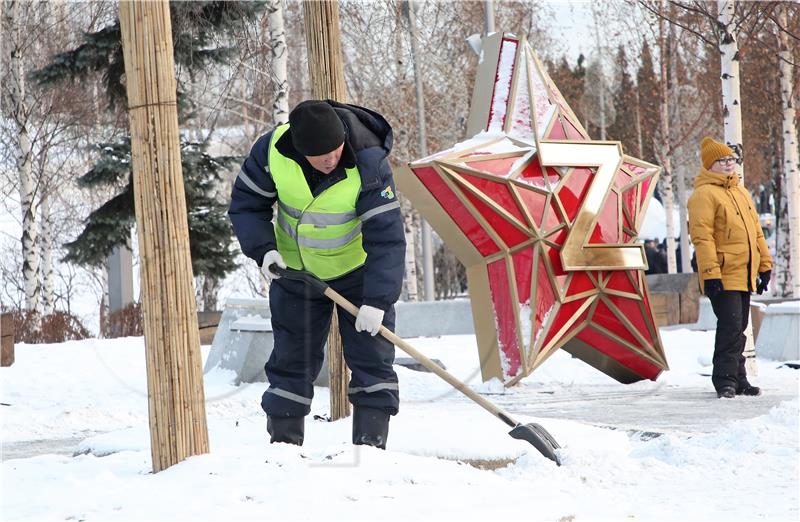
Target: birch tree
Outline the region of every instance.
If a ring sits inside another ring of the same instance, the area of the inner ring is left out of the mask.
[[[673,209],[674,205],[671,156],[672,150],[670,136],[669,113],[669,103],[667,61],[669,53],[669,44],[663,17],[659,17],[660,71],[660,86],[661,90],[660,111],[661,142],[659,147],[663,171],[659,181],[661,188],[662,198],[666,216],[666,240],[668,273],[676,273],[675,236],[674,216]],[[661,1],[660,9],[663,13],[665,2]]]
[[[5,56],[9,59],[10,68],[8,97],[9,111],[15,130],[15,142],[13,146],[16,153],[15,169],[19,180],[19,191],[22,219],[22,236],[21,240],[23,265],[22,271],[25,293],[25,309],[41,313],[40,289],[38,274],[37,232],[35,198],[37,189],[32,168],[33,162],[30,120],[32,114],[25,76],[25,34],[23,20],[30,8],[30,4],[22,1],[10,1],[5,4],[3,14]]]
[[[798,156],[798,137],[796,123],[796,102],[794,81],[796,72],[787,31],[780,29],[788,27],[787,6],[783,6],[778,15],[780,52],[778,57],[780,70],[781,98],[783,113],[782,125],[783,137],[783,181],[781,194],[786,196],[786,219],[780,219],[784,225],[781,236],[782,257],[779,261],[783,272],[781,281],[784,295],[795,297],[800,296],[800,247],[798,215],[800,200],[800,160]]]
[[[269,40],[268,46],[271,66],[274,96],[272,115],[274,125],[288,122],[289,106],[289,87],[287,73],[287,63],[288,57],[283,12],[283,0],[268,0],[266,5]]]
[[[743,168],[742,125],[740,87],[739,52],[736,36],[735,11],[735,0],[718,0],[718,22],[721,30],[719,44],[719,48],[721,60],[721,72],[723,107],[723,125],[725,142],[729,145],[740,158],[736,168],[737,174],[743,178]]]

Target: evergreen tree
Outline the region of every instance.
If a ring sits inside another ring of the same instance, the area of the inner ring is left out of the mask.
[[[615,121],[608,129],[608,138],[622,142],[624,153],[632,155],[636,155],[638,151],[636,121],[636,102],[633,82],[628,69],[628,62],[624,47],[619,45],[615,66],[618,83],[613,99],[616,115]]]
[[[195,275],[219,280],[235,268],[232,231],[226,215],[227,205],[216,199],[216,188],[221,178],[240,158],[230,156],[214,157],[207,154],[205,144],[189,142],[181,135],[181,158],[187,208],[192,266]],[[80,186],[90,189],[103,185],[122,186],[121,191],[89,215],[84,229],[74,241],[65,245],[68,251],[65,260],[96,266],[102,265],[115,248],[127,243],[135,218],[129,137],[115,143],[103,143],[93,146],[99,151],[99,158],[91,170],[79,179]],[[217,45],[217,40],[231,34],[245,22],[258,16],[264,7],[263,2],[230,2],[220,1],[186,2],[170,2],[175,63],[177,68],[186,72],[190,78],[198,72],[218,64],[225,64],[233,49]],[[102,75],[110,110],[121,111],[127,106],[120,24],[118,19],[98,31],[86,34],[81,46],[55,56],[48,65],[32,73],[31,79],[42,86],[51,87],[64,82],[78,82],[92,75]],[[191,106],[185,101],[182,77],[179,73],[177,91],[179,123],[184,123],[192,117]]]
[[[648,44],[645,40],[642,48],[639,68],[637,72],[637,86],[639,105],[639,116],[641,121],[642,143],[642,159],[657,164],[654,146],[654,140],[659,128],[659,103],[660,99],[659,86],[654,69],[652,55]]]

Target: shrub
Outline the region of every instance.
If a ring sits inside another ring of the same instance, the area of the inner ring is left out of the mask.
[[[34,344],[39,343],[58,343],[70,340],[79,340],[91,337],[90,333],[77,317],[66,312],[58,311],[42,316],[34,311],[26,310],[17,310],[13,312],[14,316],[15,342],[21,342]]]
[[[121,309],[107,315],[101,326],[101,333],[104,338],[113,338],[143,335],[143,320],[141,306],[139,303],[132,303]]]

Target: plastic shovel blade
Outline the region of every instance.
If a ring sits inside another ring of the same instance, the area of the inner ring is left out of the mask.
[[[559,445],[548,431],[540,425],[536,423],[531,423],[527,424],[519,424],[508,433],[514,438],[527,441],[531,444],[545,457],[553,461],[559,466],[561,465],[560,459],[556,452],[560,447]]]

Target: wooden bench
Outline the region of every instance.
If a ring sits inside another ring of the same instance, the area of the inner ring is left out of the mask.
[[[14,346],[15,340],[14,321],[12,313],[2,313],[0,316],[0,366],[4,367],[11,366],[14,362]]]
[[[651,306],[656,324],[658,327],[680,324],[692,324],[698,321],[699,313],[699,307],[700,289],[696,273],[679,274],[651,274],[646,276],[649,292]]]
[[[197,313],[198,317],[198,324],[200,335],[200,345],[208,345],[212,344],[215,335],[219,326],[222,315],[222,311],[201,311]]]

